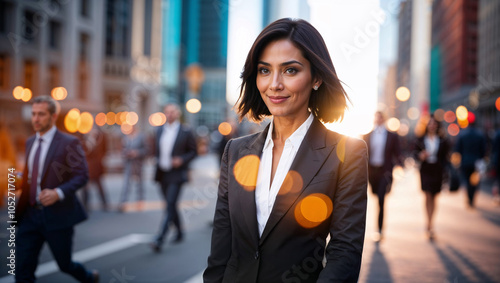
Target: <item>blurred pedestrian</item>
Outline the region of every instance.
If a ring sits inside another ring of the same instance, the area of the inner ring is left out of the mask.
[[[143,161],[148,153],[148,149],[146,137],[143,133],[138,130],[136,126],[132,126],[132,131],[123,137],[122,142],[122,154],[125,162],[124,169],[124,184],[122,193],[120,198],[119,211],[123,212],[127,201],[131,185],[133,178],[137,183],[137,198],[140,210],[142,208],[144,199],[144,190],[142,174],[143,174]]]
[[[499,205],[500,203],[500,191],[499,193],[500,185],[500,130],[498,130],[495,135],[494,140],[492,146],[492,152],[491,161],[495,174],[495,180],[493,188],[493,193],[495,200]]]
[[[16,241],[16,282],[36,282],[35,271],[37,267],[40,251],[44,243],[47,243],[61,271],[69,274],[81,282],[98,282],[99,277],[97,271],[89,271],[82,264],[72,261],[72,249],[74,226],[87,218],[86,214],[76,194],[77,190],[84,186],[88,179],[88,171],[84,153],[78,138],[62,133],[54,126],[60,109],[59,104],[49,96],[38,96],[33,99],[31,122],[36,134],[28,139],[26,143],[26,164],[23,175],[22,192],[16,211],[18,226]]]
[[[466,184],[467,189],[468,205],[469,208],[474,208],[475,203],[474,202],[475,195],[480,181],[480,175],[477,169],[480,161],[485,157],[486,151],[486,139],[484,135],[480,130],[476,128],[475,122],[471,117],[469,120],[469,126],[461,131],[455,144],[454,151],[460,154],[461,158],[460,167],[460,171],[462,179]]]
[[[398,135],[387,130],[385,126],[385,114],[381,111],[375,112],[374,129],[368,134],[363,137],[368,146],[369,152],[369,165],[368,169],[369,175],[369,181],[373,194],[377,196],[379,212],[378,215],[378,231],[373,234],[373,240],[377,242],[383,239],[383,234],[384,208],[386,194],[390,192],[393,178],[393,168],[397,165],[402,165],[401,159],[400,144]]]
[[[177,104],[170,103],[165,106],[164,110],[167,120],[164,126],[158,127],[156,135],[156,151],[157,163],[155,177],[155,181],[159,182],[161,187],[161,192],[166,204],[165,214],[160,226],[159,231],[155,239],[150,245],[154,252],[160,252],[170,225],[173,224],[177,231],[174,242],[182,242],[184,234],[180,219],[177,206],[177,202],[180,195],[182,186],[188,179],[188,169],[189,163],[197,156],[197,146],[195,138],[190,129],[180,124],[181,110]]]
[[[83,204],[86,210],[89,211],[89,192],[92,185],[95,185],[98,191],[101,203],[102,210],[107,211],[108,207],[106,193],[102,183],[102,178],[105,172],[105,168],[103,164],[103,160],[107,150],[107,140],[105,135],[99,127],[94,126],[92,130],[87,134],[83,136],[83,144],[89,169],[89,181],[83,191],[83,199],[82,197]]]
[[[13,144],[7,127],[3,121],[0,121],[0,183],[0,207],[3,207],[5,202],[5,198],[7,195],[8,183],[7,185],[8,175],[10,173],[9,169],[11,168],[16,169],[16,152]]]
[[[204,282],[356,282],[359,275],[366,221],[367,151],[365,143],[359,139],[349,138],[328,130],[322,123],[341,120],[345,111],[347,96],[337,76],[326,46],[319,32],[305,20],[280,19],[267,26],[258,36],[248,54],[242,75],[243,79],[238,108],[240,120],[247,116],[258,123],[268,116],[273,118],[262,132],[228,141],[223,155],[208,267],[204,273]],[[326,243],[328,234],[332,238]],[[326,255],[326,266],[322,264]]]
[[[433,218],[436,208],[436,196],[441,190],[443,179],[449,164],[449,157],[450,145],[441,126],[441,123],[435,119],[434,115],[431,115],[427,124],[424,135],[416,140],[415,147],[415,153],[416,157],[420,162],[420,172],[421,188],[425,194],[425,206],[427,218],[426,229],[427,235],[430,240],[434,239]]]

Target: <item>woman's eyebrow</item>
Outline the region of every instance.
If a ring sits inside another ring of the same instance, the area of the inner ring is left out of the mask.
[[[291,61],[287,61],[280,64],[280,66],[285,66],[293,64],[298,64],[302,66],[304,65],[300,62],[295,60],[289,60]],[[269,66],[272,64],[262,61],[258,61],[257,63],[262,65]]]

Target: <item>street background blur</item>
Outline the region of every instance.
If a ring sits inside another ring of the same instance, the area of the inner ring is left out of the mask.
[[[367,219],[367,236],[360,282],[500,282],[500,207],[498,203],[498,184],[495,180],[492,142],[496,131],[500,130],[500,1],[494,0],[288,0],[0,0],[0,229],[0,282],[13,282],[7,273],[8,237],[7,170],[12,167],[19,174],[25,166],[25,140],[32,135],[30,99],[40,95],[50,95],[61,102],[61,111],[57,123],[59,129],[79,137],[88,149],[100,142],[105,142],[103,187],[108,197],[108,207],[102,208],[95,185],[89,185],[89,220],[76,227],[74,253],[91,267],[101,270],[103,282],[198,282],[208,254],[221,148],[227,139],[261,130],[267,123],[238,122],[233,107],[239,95],[240,73],[252,42],[267,24],[282,17],[302,18],[311,22],[323,35],[337,72],[352,102],[343,122],[327,125],[330,129],[356,137],[372,130],[374,111],[381,110],[388,114],[387,127],[400,135],[407,163],[394,174],[397,178],[387,204],[387,230],[384,241],[377,244],[371,241],[370,234],[375,228],[376,207],[370,201]],[[486,156],[478,166],[476,181],[480,186],[476,209],[467,209],[463,188],[454,194],[444,190],[438,199],[436,222],[437,241],[431,243],[424,236],[424,206],[411,144],[422,133],[431,113],[440,121],[452,143],[473,122],[488,140]],[[192,127],[197,139],[199,156],[192,165],[190,182],[184,188],[180,207],[186,223],[187,240],[181,244],[167,247],[161,255],[152,254],[146,245],[154,233],[164,211],[157,185],[153,181],[152,135],[155,127],[165,124],[161,106],[168,102],[178,102],[183,108],[183,122]],[[149,155],[145,162],[145,203],[135,202],[135,191],[122,212],[117,211],[123,183],[122,138],[132,132],[132,126],[149,137]],[[70,278],[58,271],[49,252],[44,249],[39,266],[39,282],[69,282]],[[88,139],[96,130],[105,138]]]

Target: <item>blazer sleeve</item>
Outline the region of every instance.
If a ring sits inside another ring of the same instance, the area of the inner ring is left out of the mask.
[[[333,209],[330,227],[330,240],[326,248],[326,258],[327,262],[325,267],[322,271],[317,282],[357,282],[360,270],[365,230],[366,213],[367,203],[367,181],[368,177],[367,160],[367,147],[364,141],[354,139],[350,139],[346,142],[345,157],[344,161],[340,166],[336,190],[333,201]]]
[[[78,189],[82,187],[87,183],[88,179],[88,168],[84,152],[82,147],[78,139],[71,139],[69,145],[65,147],[64,162],[64,166],[61,167],[62,172],[64,177],[62,183],[57,187],[61,189],[65,196],[69,194],[75,194]],[[57,160],[56,163],[60,163]]]
[[[183,162],[186,166],[197,156],[197,146],[195,138],[192,132],[191,131],[186,129],[185,132],[186,137],[185,142],[185,148],[184,152],[180,155],[178,156],[182,158]]]
[[[218,191],[218,196],[214,218],[211,245],[211,251],[208,260],[208,266],[204,272],[203,279],[205,283],[222,282],[224,275],[227,263],[231,255],[232,238],[231,237],[232,233],[228,197],[228,153],[231,142],[229,141],[226,146],[223,154],[220,172],[220,177]]]

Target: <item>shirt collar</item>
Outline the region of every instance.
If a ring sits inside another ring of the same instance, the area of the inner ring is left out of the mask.
[[[167,129],[173,129],[177,128],[180,124],[181,123],[177,120],[175,121],[171,124],[167,123],[164,124],[164,128]]]
[[[55,134],[57,129],[56,126],[53,126],[42,136],[41,137],[39,132],[36,133],[36,139],[38,140],[40,137],[43,138],[44,142],[47,142],[47,144],[50,144]]]
[[[299,147],[312,123],[314,121],[314,117],[311,112],[309,116],[302,124],[298,129],[294,131],[294,132],[285,142],[289,141],[295,149]],[[269,146],[273,146],[274,144],[272,140],[272,136],[273,126],[274,119],[272,119],[270,125],[267,135],[266,140],[264,144],[263,151],[265,151]]]

